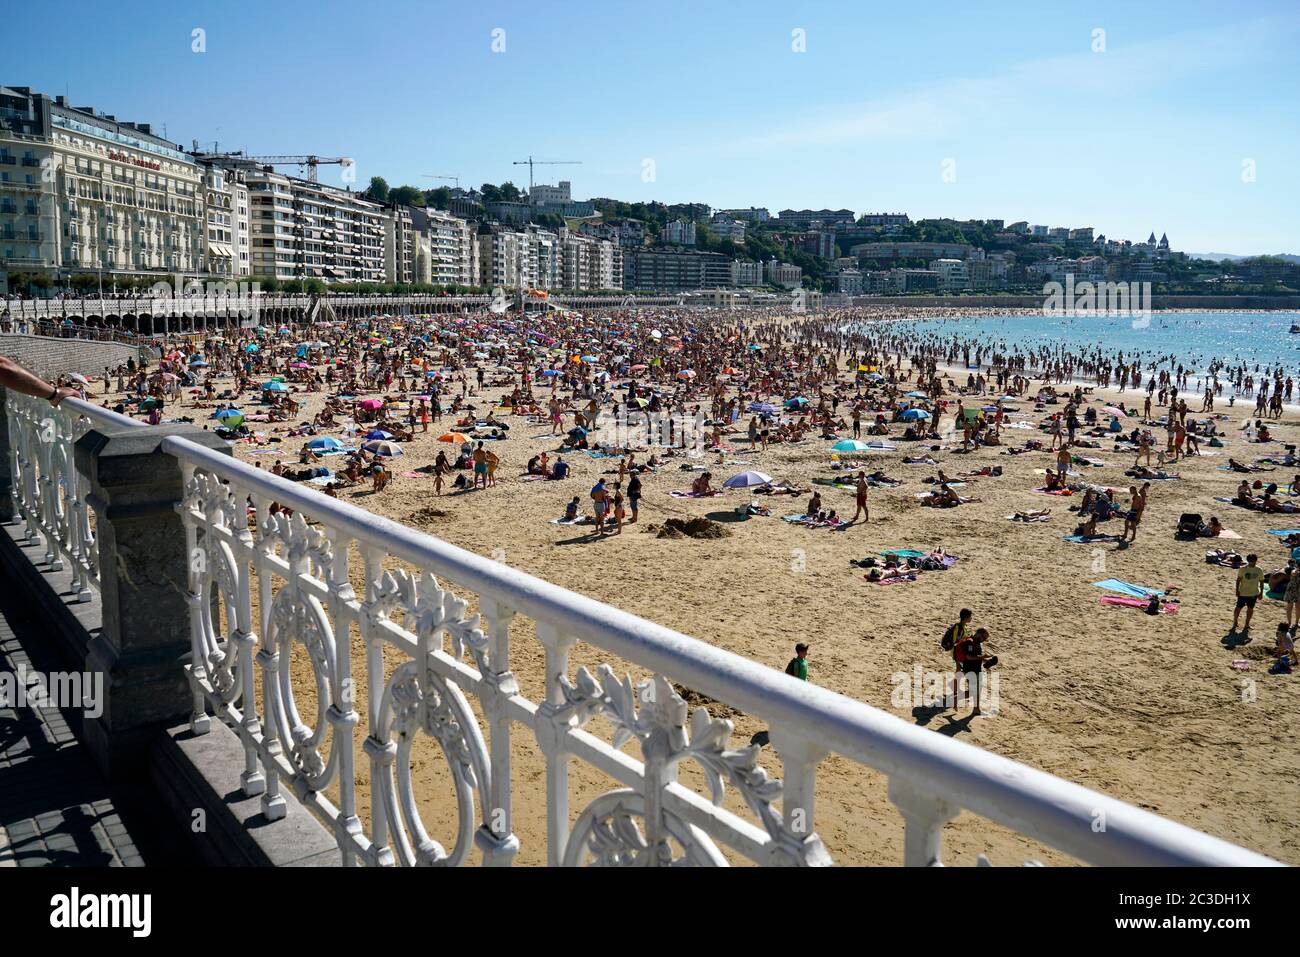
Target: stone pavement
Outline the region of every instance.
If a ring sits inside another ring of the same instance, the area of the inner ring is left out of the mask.
[[[11,679],[0,681],[0,763],[0,867],[68,866],[81,867],[140,866],[146,863],[91,757],[74,734],[68,720],[78,721],[79,715],[45,704],[7,700],[14,687]],[[38,629],[18,606],[18,596],[10,589],[0,597],[0,675],[36,672],[43,675],[64,669],[52,656],[42,656]]]

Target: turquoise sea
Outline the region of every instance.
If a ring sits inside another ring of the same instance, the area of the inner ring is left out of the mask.
[[[1244,364],[1249,371],[1280,366],[1285,374],[1300,375],[1300,335],[1289,332],[1293,324],[1300,324],[1300,312],[1221,312],[1169,313],[1155,312],[1147,319],[1135,320],[1129,317],[1016,315],[890,321],[889,329],[944,340],[973,341],[999,352],[1052,350],[1113,356],[1121,352],[1128,358],[1140,353],[1145,364],[1154,361],[1162,365],[1172,356],[1174,362],[1199,373],[1216,357],[1232,368]]]

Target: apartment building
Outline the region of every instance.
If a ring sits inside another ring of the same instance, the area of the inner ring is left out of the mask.
[[[831,226],[837,223],[853,224],[856,218],[854,212],[847,209],[831,210],[827,209],[815,210],[798,210],[786,209],[779,212],[779,223],[784,226],[790,224],[805,227],[809,227],[814,225]]]
[[[674,292],[710,288],[724,288],[731,285],[732,261],[720,254],[677,249],[645,249],[624,252],[624,288],[660,292]]]
[[[318,279],[326,283],[383,283],[389,274],[385,264],[385,225],[389,213],[380,205],[360,198],[349,190],[287,176],[244,160],[225,160],[222,164],[244,170],[249,193],[253,275],[284,281]],[[401,266],[404,275],[413,275],[409,264],[414,250],[402,237]],[[398,269],[395,251],[394,270]]]
[[[618,257],[620,270],[615,271],[616,253],[620,251],[618,245],[605,239],[599,239],[562,230],[560,234],[561,256],[561,288],[568,290],[609,290],[622,288],[621,256]]]
[[[249,195],[243,171],[225,169],[216,164],[203,164],[204,208],[206,223],[205,269],[208,274],[235,280],[251,275],[251,252],[249,226]]]
[[[480,245],[470,223],[447,212],[431,208],[405,207],[417,236],[417,274],[421,277],[415,281],[432,284],[476,286],[480,285]]]
[[[763,266],[762,262],[737,260],[732,262],[730,266],[730,285],[734,287],[759,286],[764,284]]]
[[[696,228],[694,223],[679,219],[667,223],[664,228],[662,234],[663,241],[669,245],[680,246],[694,246],[696,242]]]
[[[938,258],[969,258],[974,248],[971,244],[926,242],[872,242],[855,245],[850,248],[850,255],[857,258],[877,260],[886,259],[919,258],[928,260]]]
[[[728,240],[737,244],[745,243],[746,224],[742,221],[722,216],[715,216],[709,223],[709,230],[722,240]]]
[[[802,280],[802,269],[798,266],[773,259],[765,263],[765,278],[769,284],[789,288],[799,286]]]
[[[938,288],[943,291],[962,291],[970,288],[970,277],[965,261],[958,259],[940,259],[930,262],[930,269],[938,275]]]
[[[25,87],[0,87],[0,269],[45,270],[60,278],[80,273],[167,277],[203,275],[207,259],[203,171],[174,144],[154,134],[149,124],[126,122],[86,106],[74,107],[63,97],[52,98]]]
[[[726,209],[718,211],[720,215],[732,220],[738,220],[745,223],[760,223],[767,222],[773,218],[768,209],[751,207],[742,209]]]
[[[408,208],[399,204],[385,210],[382,222],[383,238],[384,278],[387,283],[414,284],[417,280],[419,245],[418,234]]]

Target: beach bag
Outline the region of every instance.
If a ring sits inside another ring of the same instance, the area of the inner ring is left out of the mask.
[[[1159,615],[1161,612],[1161,601],[1160,597],[1156,595],[1152,595],[1144,611],[1149,615]]]
[[[797,656],[791,659],[786,668],[785,673],[790,676],[799,677],[799,660]]]
[[[943,651],[952,651],[956,642],[956,632],[958,625],[953,623],[944,633],[941,640],[941,646]]]

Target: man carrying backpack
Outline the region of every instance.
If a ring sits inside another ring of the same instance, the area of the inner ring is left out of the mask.
[[[807,655],[810,645],[803,643],[798,643],[795,647],[796,656],[790,660],[784,672],[803,681],[808,681],[808,668]]]
[[[955,657],[955,647],[966,639],[970,630],[970,624],[974,613],[969,609],[962,609],[959,614],[959,620],[948,628],[944,633],[941,642],[943,650],[953,652]]]

